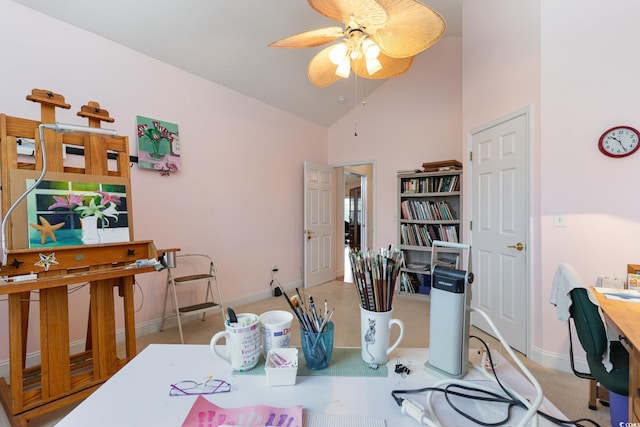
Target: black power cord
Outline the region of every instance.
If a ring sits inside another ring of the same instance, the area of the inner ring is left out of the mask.
[[[275,266],[271,271],[271,281],[269,285],[272,290],[273,296],[278,297],[282,295],[282,292],[281,285],[276,276],[276,274],[279,270]],[[274,284],[278,284],[277,285],[274,289]]]
[[[495,370],[491,354],[487,342],[476,336],[470,336],[481,342],[487,353],[492,373],[497,383],[506,396],[500,394],[470,386],[466,386],[458,384],[451,384],[445,387],[427,387],[418,389],[406,390],[392,390],[391,395],[398,405],[402,407],[404,412],[405,399],[399,394],[415,394],[427,392],[442,392],[447,402],[454,411],[478,425],[494,427],[505,425],[510,419],[512,415],[512,409],[516,407],[527,409],[523,403],[512,395],[503,385],[500,381]],[[456,396],[468,399],[497,403],[502,403],[507,405],[505,417],[501,420],[491,422],[478,419],[464,412],[453,403],[451,396]],[[569,426],[586,427],[586,424],[581,424],[584,422],[596,427],[600,427],[600,425],[591,419],[583,418],[575,420],[562,420],[538,410],[538,415],[555,424],[561,426]],[[411,416],[417,419],[415,415],[415,403],[411,401],[412,410],[406,410]]]

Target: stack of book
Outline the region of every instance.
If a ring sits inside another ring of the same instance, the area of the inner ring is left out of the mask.
[[[424,172],[448,171],[453,170],[462,170],[462,165],[459,161],[453,160],[446,160],[442,161],[423,163],[423,168]]]

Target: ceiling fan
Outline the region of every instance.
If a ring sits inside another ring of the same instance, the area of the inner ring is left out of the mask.
[[[320,51],[309,63],[308,74],[310,80],[316,87],[326,87],[341,78],[348,78],[351,70],[360,77],[372,79],[384,79],[398,76],[410,70],[415,55],[436,43],[445,32],[446,23],[440,14],[417,0],[307,0],[311,7],[321,14],[344,24],[344,28],[336,26],[322,28],[301,33],[271,43],[268,47],[287,48],[304,48],[320,46],[340,38],[344,40]]]

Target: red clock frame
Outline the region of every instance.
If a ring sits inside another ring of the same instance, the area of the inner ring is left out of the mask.
[[[637,151],[640,147],[640,132],[636,129],[632,127],[628,126],[615,126],[605,131],[601,136],[598,143],[598,147],[601,152],[606,155],[613,158],[621,158],[629,156]],[[628,152],[621,154],[614,154],[608,151],[604,147],[604,140],[607,135],[612,131],[618,129],[625,129],[630,131],[634,133],[638,140],[638,144],[636,144],[635,148]]]

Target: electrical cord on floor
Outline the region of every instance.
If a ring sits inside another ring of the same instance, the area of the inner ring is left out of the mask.
[[[562,420],[547,414],[538,409],[543,398],[542,391],[537,382],[512,351],[495,326],[484,312],[476,309],[473,310],[484,316],[496,333],[496,337],[500,340],[521,370],[527,375],[537,391],[538,396],[533,404],[505,386],[500,380],[497,375],[488,345],[483,340],[475,336],[471,337],[480,341],[485,349],[480,365],[473,365],[474,369],[478,370],[499,386],[500,390],[463,380],[447,379],[437,382],[431,387],[409,390],[393,390],[391,394],[403,413],[407,414],[422,424],[432,427],[441,427],[431,406],[431,398],[435,392],[443,393],[446,401],[453,410],[462,416],[479,425],[486,426],[501,426],[510,421],[512,414],[512,409],[516,407],[526,409],[527,412],[518,425],[524,425],[530,420],[537,426],[537,415],[557,425],[564,426],[574,425],[580,427],[585,427],[587,422],[594,426],[601,427],[595,421],[585,418],[574,420]],[[506,413],[502,420],[492,421],[484,421],[464,412],[453,403],[451,396],[500,404],[506,404]],[[417,394],[426,393],[426,406],[412,399],[401,397],[400,394]],[[492,370],[491,376],[484,367],[488,365]],[[489,361],[484,361],[486,356]]]
[[[282,295],[282,286],[278,280],[276,276],[278,269],[274,267],[271,272],[271,280],[269,285],[272,292],[273,296],[278,297]]]
[[[140,302],[139,307],[134,309],[135,314],[136,313],[140,311],[143,307],[144,303],[144,292],[140,284],[137,280],[134,280],[135,287],[134,288],[134,298],[135,296],[135,289],[138,288],[140,292],[141,298]]]

